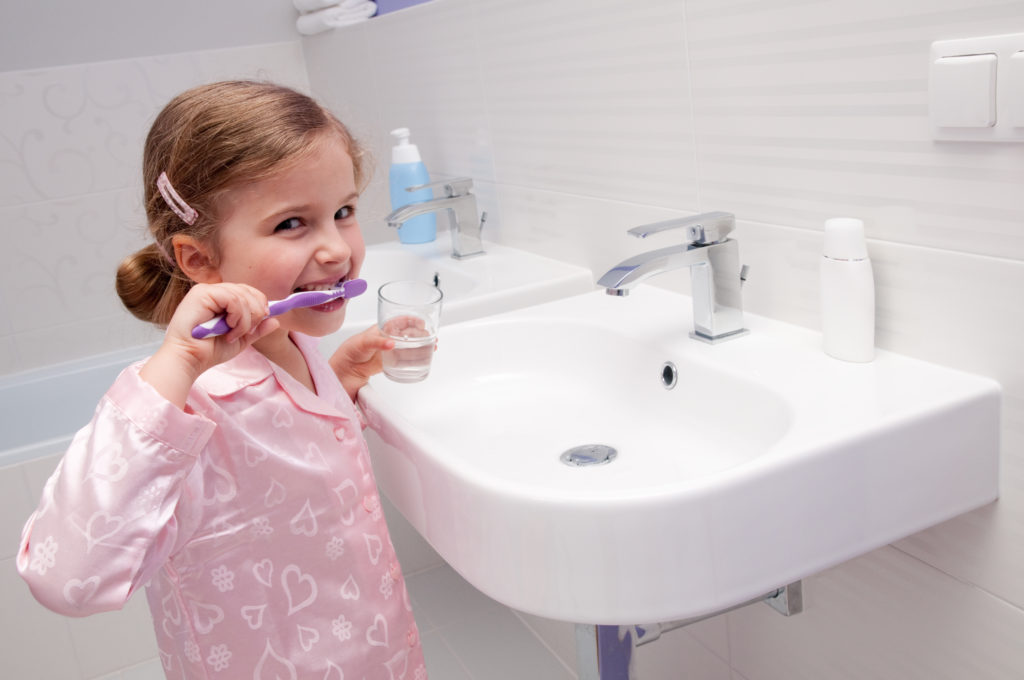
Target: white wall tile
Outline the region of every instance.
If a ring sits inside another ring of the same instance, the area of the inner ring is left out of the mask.
[[[17,465],[0,467],[0,559],[12,558],[17,554],[22,528],[29,515],[35,508],[38,500],[30,495],[22,467]]]
[[[673,0],[631,3],[574,1],[553,3],[536,0],[497,0],[477,5],[479,35],[487,39],[478,56],[486,68],[484,81],[498,181],[504,184],[615,199],[679,209],[694,209],[698,206],[688,84],[683,3]]]
[[[360,199],[359,212],[361,225],[368,243],[395,239],[395,233],[383,223],[389,211],[388,172],[393,141],[388,132],[398,127],[408,127],[432,178],[467,176],[474,178],[478,188],[494,177],[493,160],[480,72],[472,1],[452,0],[431,7],[429,12],[401,12],[389,14],[377,20],[314,36],[304,41],[305,56],[310,62],[340,64],[339,68],[310,70],[311,86],[319,99],[338,115],[369,152],[374,171],[371,183]],[[486,229],[492,232],[496,225],[497,212],[491,209]]]
[[[623,259],[651,248],[674,244],[679,235],[666,234],[656,237],[657,243],[632,237],[625,232],[632,227],[685,215],[691,213],[643,204],[598,198],[529,187],[500,184],[498,198],[502,212],[501,242],[590,268],[596,278]],[[651,283],[664,284],[662,277],[656,277]],[[670,275],[666,278],[685,278]]]
[[[430,30],[424,30],[423,21],[424,12],[395,13],[368,24],[366,32],[374,74],[378,81],[376,103],[379,108],[378,134],[385,136],[391,129],[416,123],[412,128],[413,138],[433,171],[451,176],[470,176],[481,181],[493,180],[494,172],[490,138],[481,73],[481,63],[478,57],[482,36],[477,32],[474,17],[476,3],[466,0],[449,0],[430,10]],[[421,71],[424,59],[429,59],[430,73]],[[401,87],[387,87],[394,83],[401,83]],[[393,141],[385,137],[389,147]]]
[[[866,218],[871,238],[1005,257],[1024,258],[1024,232],[1019,227],[1024,201],[1016,190],[1024,181],[1024,166],[1015,145],[933,143],[927,111],[927,56],[931,40],[1007,32],[1007,21],[1023,26],[1024,4],[952,0],[938,4],[921,1],[848,3],[835,0],[810,4],[772,1],[736,6],[711,0],[687,0],[696,130],[703,201],[728,206],[746,219],[819,230],[824,219],[841,213]]]

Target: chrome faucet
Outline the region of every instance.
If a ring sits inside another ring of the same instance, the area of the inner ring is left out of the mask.
[[[482,245],[481,234],[482,227],[486,219],[486,213],[478,214],[475,194],[470,193],[474,181],[470,178],[457,178],[406,188],[411,192],[426,188],[443,187],[445,196],[407,205],[393,211],[386,219],[389,226],[397,228],[410,219],[422,214],[447,209],[451,217],[452,257],[461,259],[484,253]]]
[[[746,277],[746,267],[741,267],[739,261],[738,242],[726,237],[735,227],[735,215],[725,212],[711,212],[641,226],[628,230],[629,234],[641,238],[667,230],[684,229],[686,243],[646,252],[623,261],[604,274],[597,282],[609,295],[624,296],[638,283],[650,276],[688,266],[691,274],[694,328],[689,337],[712,343],[734,338],[749,332],[743,326],[741,286]]]

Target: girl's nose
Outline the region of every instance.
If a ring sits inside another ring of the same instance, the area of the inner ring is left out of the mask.
[[[320,241],[316,256],[317,260],[320,264],[328,264],[347,261],[351,259],[352,249],[341,235],[333,222],[332,222],[323,229],[324,234]]]

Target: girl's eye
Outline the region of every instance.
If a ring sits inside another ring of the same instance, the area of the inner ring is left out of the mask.
[[[346,219],[350,217],[354,214],[354,207],[350,206],[344,206],[335,213],[334,218],[336,220],[342,220]]]
[[[290,230],[298,228],[302,224],[300,219],[296,218],[290,218],[285,220],[276,226],[274,231],[277,232]]]

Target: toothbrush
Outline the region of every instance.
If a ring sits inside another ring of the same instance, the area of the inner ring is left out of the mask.
[[[303,291],[293,294],[282,300],[269,302],[269,316],[277,316],[293,309],[316,306],[341,298],[351,298],[360,295],[366,291],[368,285],[364,279],[351,279],[330,290],[318,291]],[[231,330],[226,321],[225,315],[221,315],[194,327],[191,334],[193,338],[198,339],[213,337],[225,334]]]

